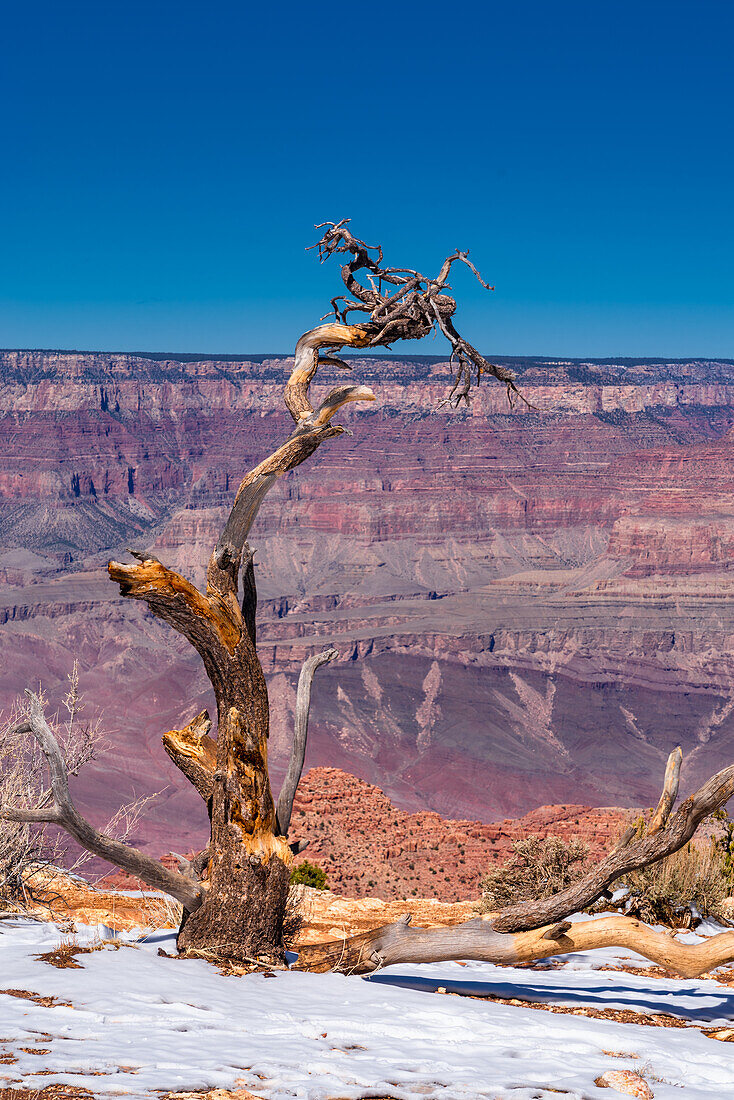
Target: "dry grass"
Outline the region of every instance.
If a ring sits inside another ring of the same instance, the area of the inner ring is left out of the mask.
[[[76,961],[75,955],[88,952],[90,948],[83,948],[78,944],[72,941],[62,941],[59,946],[49,951],[33,956],[39,961],[43,961],[59,969],[83,969],[82,965]]]
[[[689,927],[694,921],[697,913],[701,918],[711,917],[728,924],[727,908],[724,902],[731,892],[731,882],[727,873],[725,853],[715,839],[707,842],[691,842],[679,851],[656,863],[627,875],[624,881],[631,891],[625,907],[627,912],[648,923],[664,923],[676,927]]]

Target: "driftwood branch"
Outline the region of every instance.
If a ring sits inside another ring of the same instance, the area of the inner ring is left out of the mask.
[[[37,695],[27,690],[29,713],[27,728],[34,736],[42,751],[48,768],[53,802],[49,806],[31,810],[4,806],[0,814],[5,820],[52,823],[64,829],[86,850],[136,876],[153,888],[164,891],[179,900],[189,912],[195,911],[202,902],[201,885],[188,877],[169,870],[156,860],[134,848],[101,833],[79,814],[70,795],[67,770],[60,747],[45,718],[42,705]]]
[[[619,847],[576,882],[553,897],[505,908],[497,914],[494,923],[498,931],[517,931],[535,928],[565,918],[571,913],[585,909],[600,897],[608,887],[625,874],[657,862],[682,848],[693,836],[699,824],[734,795],[734,766],[730,766],[718,773],[685,801],[664,827]]]
[[[553,937],[554,926],[514,934],[498,933],[491,918],[478,918],[450,928],[411,928],[408,916],[390,925],[346,939],[304,946],[300,950],[294,968],[319,972],[334,970],[347,973],[367,973],[389,965],[462,959],[484,961],[502,965],[517,965],[559,955],[608,947],[621,947],[633,950],[673,973],[690,979],[734,960],[734,930],[721,933],[696,944],[683,944],[667,933],[657,931],[630,916],[610,915],[598,919],[568,922]]]
[[[276,816],[280,835],[287,836],[291,818],[294,800],[304,765],[306,750],[313,678],[318,668],[338,657],[338,651],[330,647],[320,653],[307,658],[302,667],[299,678],[296,701],[293,744],[291,756],[285,778],[277,801]]]

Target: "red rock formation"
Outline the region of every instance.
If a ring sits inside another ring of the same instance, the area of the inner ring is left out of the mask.
[[[629,822],[630,812],[614,808],[593,808],[577,805],[541,806],[519,819],[487,824],[479,821],[451,820],[431,812],[407,813],[395,807],[381,789],[334,768],[315,768],[304,774],[295,803],[291,834],[295,839],[308,839],[308,849],[295,863],[314,862],[326,872],[329,890],[349,898],[375,897],[387,900],[416,897],[449,902],[478,897],[480,880],[490,867],[504,862],[512,853],[513,841],[535,834],[542,836],[554,835],[566,839],[578,837],[588,848],[590,858],[599,859],[614,844]],[[109,888],[139,888],[141,884],[123,871],[105,877],[102,884]],[[162,861],[174,869],[178,866],[176,858],[167,854]]]
[[[430,897],[449,902],[478,896],[480,880],[491,866],[504,862],[512,853],[512,842],[531,834],[577,837],[587,844],[591,858],[600,858],[613,844],[627,825],[628,814],[615,808],[597,809],[576,805],[542,806],[521,818],[491,823],[445,819],[433,812],[407,813],[396,808],[380,789],[334,768],[315,768],[304,776],[298,794],[292,826],[293,837],[309,838],[309,847],[298,862],[307,859],[326,870],[329,888],[346,897],[374,897],[386,899]]]
[[[538,803],[641,804],[653,799],[666,754],[679,741],[686,751],[685,789],[734,756],[733,448],[734,367],[720,363],[551,363],[533,359],[517,363],[521,385],[538,410],[507,406],[499,388],[481,387],[471,411],[426,413],[426,396],[437,401],[446,389],[446,364],[431,361],[355,360],[355,373],[380,393],[376,407],[350,416],[354,437],[342,438],[282,482],[266,500],[256,530],[263,656],[270,679],[273,716],[271,753],[277,777],[287,753],[297,665],[317,642],[335,639],[343,659],[319,673],[314,694],[310,764],[335,765],[377,784],[403,808],[480,818],[522,815]],[[151,547],[162,560],[199,574],[239,475],[271,449],[287,425],[279,410],[284,362],[156,362],[130,356],[0,352],[0,618],[6,636],[0,694],[5,703],[41,675],[53,701],[60,702],[72,654],[78,657],[90,709],[101,708],[113,748],[79,790],[100,822],[108,813],[111,795],[164,789],[138,840],[163,849],[193,847],[205,828],[203,812],[160,750],[160,735],[209,703],[205,679],[176,637],[121,600],[102,572],[105,560],[126,546]],[[166,657],[151,665],[152,638]]]

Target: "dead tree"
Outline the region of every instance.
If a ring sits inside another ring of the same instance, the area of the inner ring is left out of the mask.
[[[304,760],[311,686],[316,667],[337,656],[332,648],[307,660],[300,676],[291,762],[276,806],[266,762],[269,716],[266,683],[256,649],[256,587],[252,552],[246,540],[263,499],[277,480],[309,458],[320,445],[345,431],[331,421],[348,402],[376,400],[371,388],[358,385],[337,386],[314,408],[309,389],[320,363],[349,369],[334,353],[344,347],[364,349],[389,346],[393,340],[419,339],[438,328],[450,342],[457,377],[445,403],[470,403],[472,388],[485,373],[505,384],[510,402],[518,392],[510,372],[486,360],[454,327],[455,302],[447,282],[454,263],[463,263],[483,282],[465,252],[455,251],[433,279],[410,269],[384,267],[382,249],[353,238],[346,221],[318,226],[325,231],[317,246],[322,261],[335,253],[350,257],[340,270],[347,293],[332,300],[333,319],[305,333],[296,344],[294,366],[283,396],[296,427],[279,448],[242,479],[231,512],[209,560],[205,592],[149,554],[134,554],[134,565],[111,561],[107,569],[124,597],[143,601],[153,614],[182,634],[200,654],[217,703],[217,736],[210,738],[211,720],[206,712],[162,737],[165,750],[206,802],[212,829],[208,847],[177,873],[135,849],[100,833],[78,812],[71,799],[63,758],[37,697],[31,694],[27,721],[46,758],[51,781],[52,801],[36,809],[4,807],[1,816],[14,821],[50,822],[68,830],[83,847],[179,900],[185,909],[178,940],[180,949],[254,964],[283,961],[283,925],[293,853],[287,835],[293,803]],[[684,947],[623,916],[570,925],[566,916],[596,899],[621,874],[672,854],[690,838],[701,820],[727,801],[734,790],[734,766],[716,776],[669,818],[677,794],[678,767],[671,763],[653,828],[644,838],[623,844],[578,884],[549,900],[532,902],[447,930],[409,929],[407,920],[345,941],[303,948],[298,960],[301,968],[367,971],[387,963],[464,957],[508,961],[537,958],[591,946],[625,944],[683,973],[699,972],[734,957],[734,932],[720,935],[703,947]]]
[[[332,419],[347,403],[376,400],[371,388],[358,385],[336,386],[314,407],[309,389],[320,362],[347,368],[333,353],[344,347],[368,349],[388,346],[393,339],[419,339],[437,328],[449,338],[458,377],[447,401],[469,403],[472,385],[486,373],[505,383],[509,395],[516,393],[512,376],[502,367],[490,363],[460,335],[452,322],[457,303],[449,293],[448,279],[454,263],[465,264],[482,281],[466,253],[458,251],[445,260],[436,278],[415,271],[382,266],[382,250],[354,238],[346,221],[318,226],[325,231],[317,246],[322,260],[343,253],[342,277],[349,296],[333,300],[333,319],[305,333],[296,344],[294,368],[285,389],[285,403],[296,425],[278,449],[244,477],[223,530],[209,560],[205,592],[149,554],[136,554],[134,564],[111,561],[107,569],[124,597],[143,601],[154,615],[181,633],[200,654],[218,705],[216,739],[210,738],[210,715],[201,713],[182,729],[164,734],[165,750],[206,801],[211,821],[211,840],[205,852],[175,873],[142,853],[102,835],[81,817],[71,801],[61,756],[37,698],[31,697],[27,722],[45,754],[52,780],[54,803],[35,810],[4,808],[6,819],[52,821],[70,831],[81,845],[178,899],[186,910],[179,936],[179,947],[242,960],[283,958],[282,927],[293,855],[287,836],[293,801],[303,765],[311,681],[318,665],[337,656],[333,649],[305,662],[299,685],[293,754],[277,807],[272,793],[267,762],[269,715],[266,683],[256,649],[255,617],[257,601],[253,556],[246,540],[264,497],[277,480],[309,458],[321,444],[345,432]],[[357,323],[348,323],[348,313],[361,314]]]

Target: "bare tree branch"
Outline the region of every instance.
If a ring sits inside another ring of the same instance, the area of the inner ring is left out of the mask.
[[[156,860],[131,847],[100,833],[78,813],[69,793],[67,769],[58,743],[45,718],[41,701],[36,694],[26,691],[29,701],[28,726],[43,752],[49,772],[53,801],[51,806],[31,810],[9,807],[2,808],[0,816],[9,821],[36,821],[55,824],[65,829],[86,850],[137,876],[153,888],[165,891],[177,899],[192,913],[202,902],[201,886],[193,880],[169,870]]]
[[[338,297],[332,300],[333,316],[347,328],[347,314],[356,311],[369,315],[357,327],[367,334],[369,347],[385,346],[397,339],[419,339],[427,335],[437,326],[452,346],[451,362],[458,363],[462,387],[455,385],[442,403],[457,407],[462,400],[468,406],[471,399],[472,379],[471,368],[475,368],[477,385],[483,373],[492,375],[505,384],[511,406],[515,395],[530,405],[517,388],[512,373],[505,368],[489,362],[455,329],[452,319],[457,307],[455,299],[445,292],[450,288],[447,281],[453,264],[459,262],[468,267],[486,290],[494,290],[483,279],[466,251],[457,250],[445,259],[436,278],[428,277],[413,269],[382,266],[382,250],[376,246],[369,246],[353,236],[348,228],[349,218],[336,223],[326,222],[316,227],[326,229],[317,245],[321,262],[336,254],[350,253],[353,258],[341,268],[342,279],[351,298]],[[382,292],[383,282],[396,289],[388,294]],[[357,280],[358,271],[368,280],[369,287]],[[299,409],[289,403],[294,419],[298,419]],[[338,302],[345,303],[340,310]]]
[[[331,646],[320,653],[307,658],[302,667],[299,678],[295,711],[294,736],[291,756],[285,779],[277,803],[276,814],[278,830],[281,836],[287,836],[292,813],[294,799],[301,776],[305,759],[313,678],[318,668],[338,657],[338,651]]]
[[[665,772],[663,788],[658,804],[646,831],[648,835],[652,835],[664,827],[677,798],[678,793],[682,752],[681,748],[677,747],[669,756]]]
[[[162,742],[165,750],[174,763],[198,791],[204,801],[208,803],[212,796],[217,755],[216,742],[208,736],[212,724],[208,713],[205,709],[186,726],[179,730],[171,730],[163,735]]]
[[[494,926],[498,931],[518,931],[535,928],[565,918],[571,913],[586,908],[599,898],[611,884],[627,873],[656,862],[679,850],[692,838],[700,822],[726,803],[734,794],[734,765],[719,772],[684,802],[665,827],[616,849],[587,874],[563,891],[549,898],[505,908],[495,917]]]

